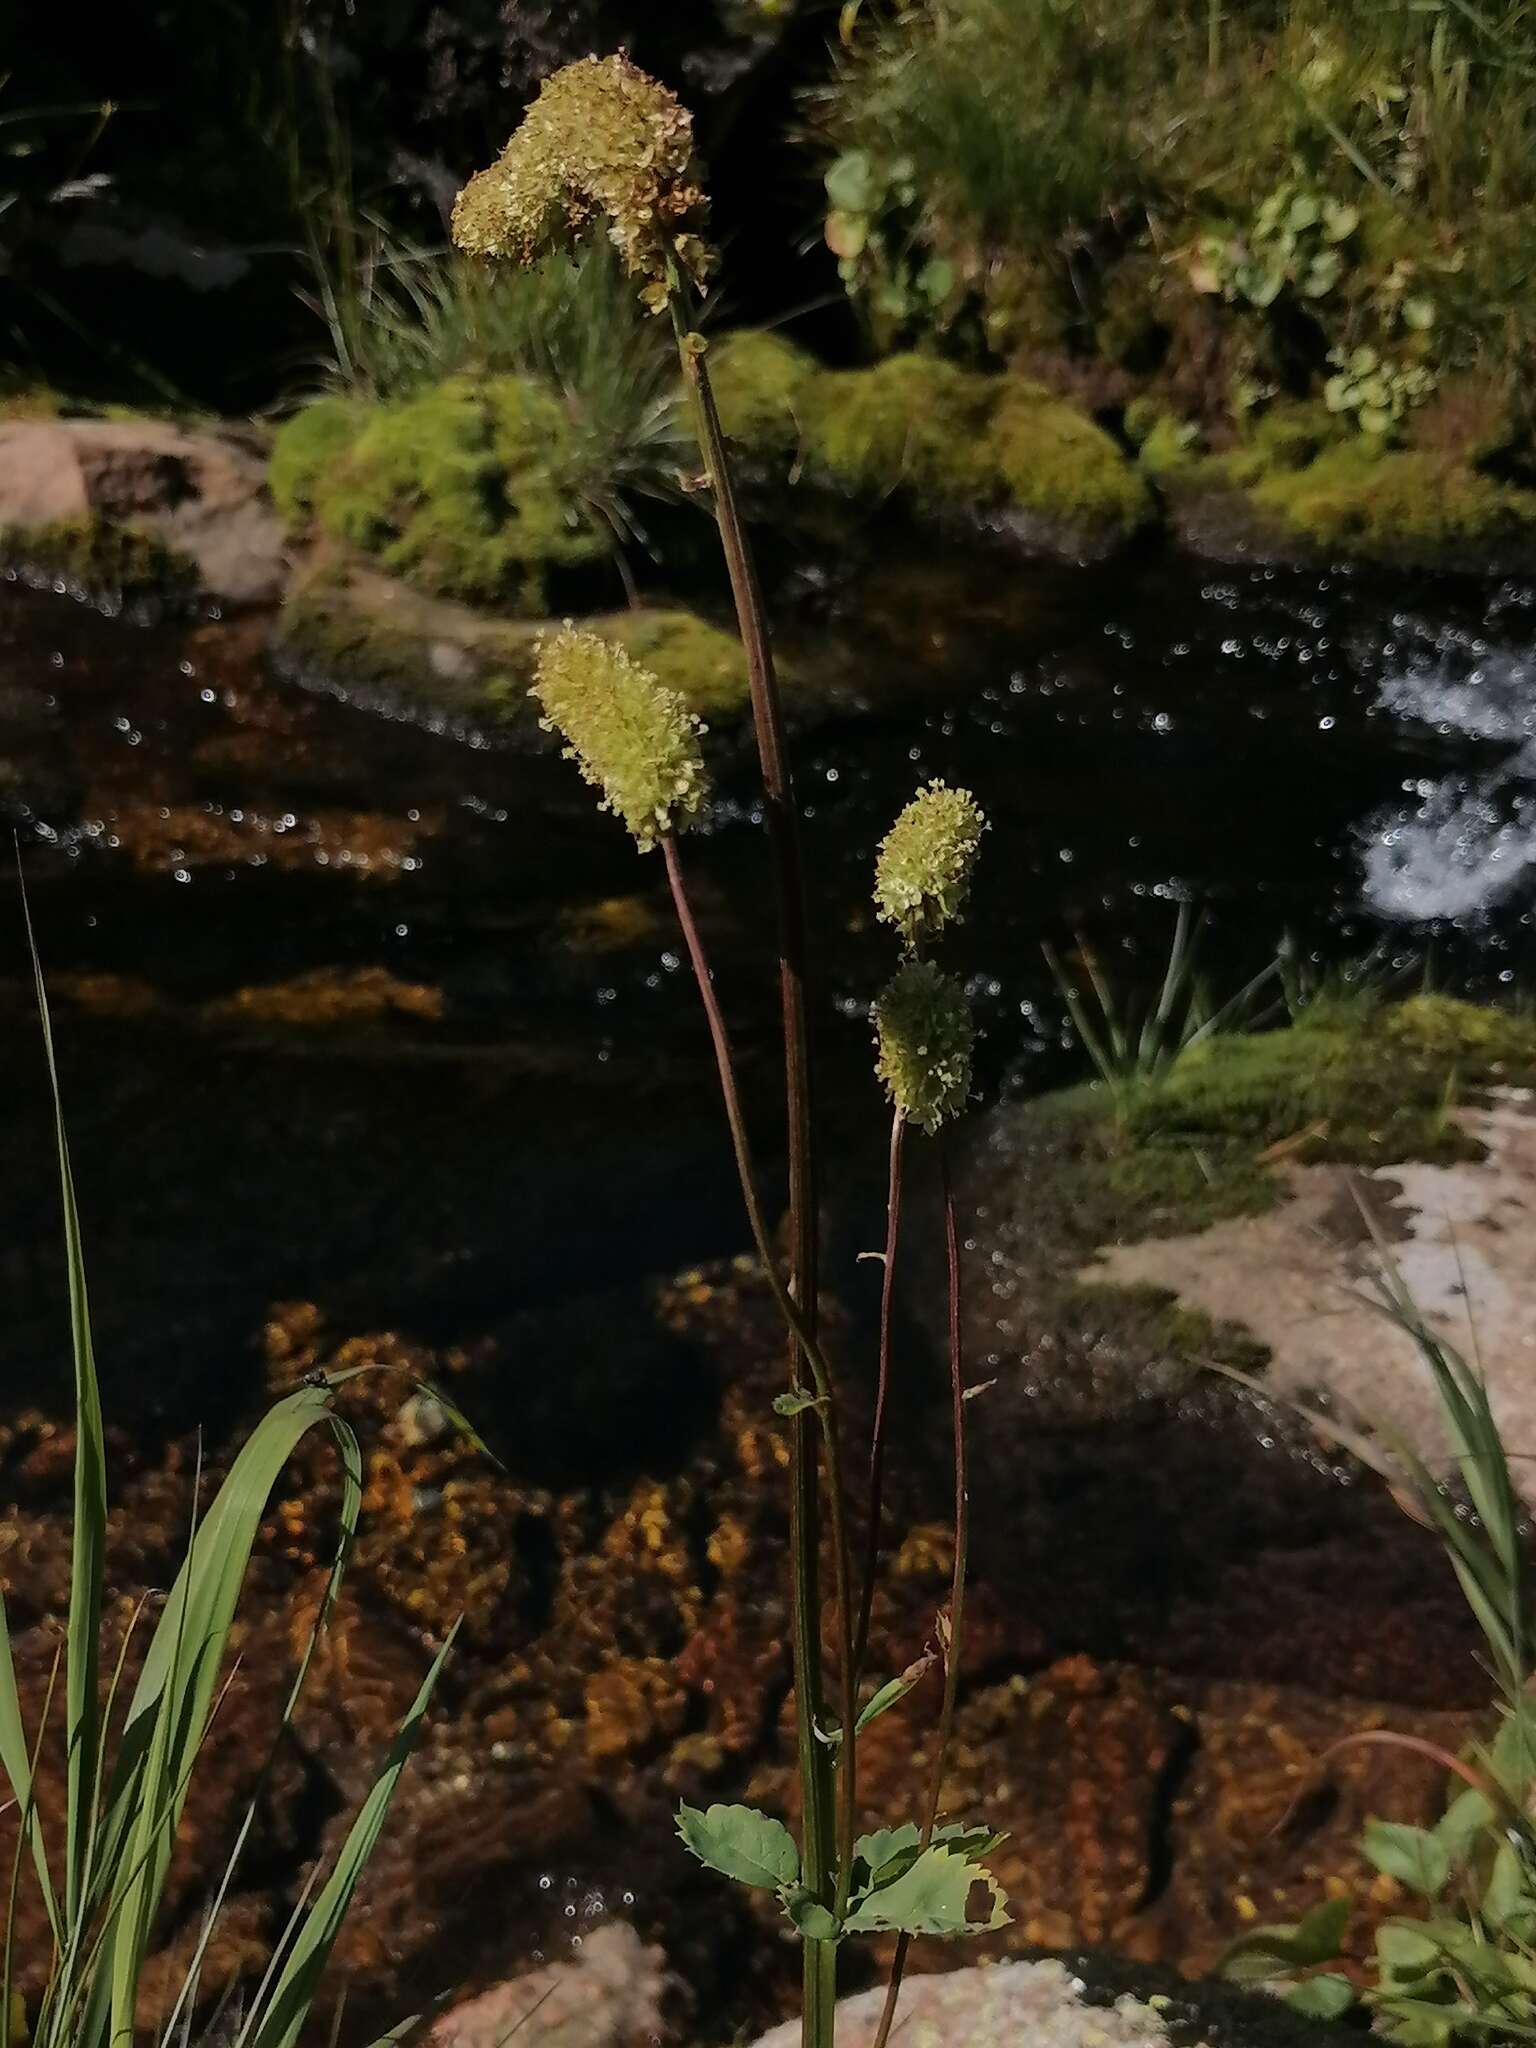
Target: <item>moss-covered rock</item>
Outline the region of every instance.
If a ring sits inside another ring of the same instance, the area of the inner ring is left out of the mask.
[[[800,450],[805,396],[820,374],[812,359],[778,334],[761,330],[738,330],[709,350],[708,362],[712,386],[721,417],[733,439],[757,461],[779,465],[790,463]]]
[[[919,513],[982,521],[1042,550],[1075,558],[1107,555],[1153,517],[1154,505],[1145,483],[1116,443],[1081,411],[1025,378],[971,371],[930,354],[900,353],[864,369],[827,371],[777,336],[743,333],[722,346],[712,361],[724,426],[755,469],[783,481],[799,479],[874,502],[899,497]]]
[[[575,488],[576,459],[567,417],[554,399],[524,378],[452,378],[400,402],[365,407],[331,397],[306,408],[280,431],[273,455],[270,484],[286,518],[295,523],[311,521],[324,533],[375,558],[431,594],[512,605],[527,616],[547,609],[549,572],[593,561],[607,550],[607,541]]]
[[[93,601],[114,606],[149,603],[176,606],[190,602],[200,584],[197,565],[153,532],[101,518],[21,528],[0,528],[0,566],[40,585],[57,585],[86,594]]]
[[[1318,548],[1371,560],[1477,565],[1536,559],[1536,491],[1501,482],[1449,457],[1425,451],[1380,449],[1365,435],[1324,450],[1311,462],[1265,474],[1252,485],[1253,500],[1261,510],[1278,518],[1288,531]]]
[[[528,742],[537,739],[537,712],[528,699],[538,637],[549,621],[503,618],[451,600],[428,597],[403,581],[362,566],[320,558],[291,592],[278,645],[283,658],[296,671],[328,686],[412,707],[428,721],[463,721],[502,726]],[[595,618],[587,623],[658,673],[706,722],[725,728],[740,720],[749,703],[745,662],[737,637],[684,610],[641,608]]]
[[[1327,1160],[1378,1168],[1411,1160],[1438,1163],[1481,1157],[1481,1148],[1454,1112],[1494,1085],[1536,1083],[1536,1021],[1440,996],[1393,1003],[1358,996],[1317,1001],[1288,1029],[1216,1036],[1181,1058],[1161,1080],[1113,1097],[1102,1087],[1080,1087],[998,1110],[976,1130],[963,1167],[966,1208],[987,1220],[976,1255],[987,1284],[975,1287],[968,1342],[980,1357],[1010,1350],[1027,1361],[1043,1410],[1067,1420],[1103,1415],[1182,1386],[1211,1358],[1253,1370],[1262,1360],[1251,1336],[1229,1325],[1209,1324],[1159,1288],[1083,1279],[1100,1249],[1189,1236],[1236,1218],[1262,1216],[1287,1195],[1284,1167]],[[943,1296],[934,1274],[919,1273],[912,1302],[920,1318]]]

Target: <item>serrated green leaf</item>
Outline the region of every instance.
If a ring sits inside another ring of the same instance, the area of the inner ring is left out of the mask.
[[[1431,1831],[1404,1824],[1372,1820],[1366,1824],[1361,1839],[1361,1851],[1379,1871],[1423,1896],[1432,1898],[1443,1889],[1450,1875],[1450,1854],[1442,1841]]]
[[[1332,1974],[1322,1974],[1310,1978],[1288,1990],[1284,1995],[1285,2002],[1295,2010],[1312,2017],[1327,2019],[1338,2018],[1356,2002],[1356,1990],[1348,1978]]]
[[[682,1804],[678,1810],[677,1831],[685,1846],[702,1862],[719,1873],[754,1888],[783,1890],[796,1884],[800,1873],[799,1851],[784,1824],[747,1805],[714,1804],[704,1812]]]
[[[905,1857],[908,1863],[914,1858],[921,1845],[921,1829],[914,1823],[905,1823],[896,1827],[879,1829],[857,1838],[854,1845],[855,1862],[862,1862],[869,1873],[869,1882],[874,1883],[885,1872],[895,1875],[900,1867],[898,1859]]]
[[[850,1933],[892,1931],[950,1937],[996,1930],[1009,1922],[1003,1892],[985,1868],[943,1845],[930,1846],[895,1880],[866,1895],[848,1917],[844,1930]]]
[[[1443,1945],[1426,1932],[1421,1923],[1389,1922],[1379,1927],[1376,1934],[1377,1953],[1383,1975],[1395,1981],[1413,1980],[1437,1968],[1444,1962]]]

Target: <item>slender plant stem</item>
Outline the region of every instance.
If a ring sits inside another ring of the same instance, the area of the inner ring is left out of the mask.
[[[704,462],[742,639],[777,893],[780,995],[785,1069],[788,1177],[789,1287],[814,1335],[818,1321],[818,1245],[804,885],[798,822],[770,641],[754,562],[738,509],[726,448],[702,344],[692,328],[688,287],[677,265],[669,265],[668,300],[682,372],[692,394]],[[790,1533],[797,1740],[804,1808],[803,1864],[811,1890],[824,1897],[836,1863],[845,1892],[851,1875],[854,1744],[852,1720],[844,1713],[842,1844],[838,1855],[832,1762],[819,1731],[825,1717],[820,1621],[819,1480],[812,1417],[805,1411],[791,1418]],[[806,1944],[802,2036],[806,2044],[831,2044],[834,2021],[826,2000],[835,2000],[835,1956],[818,1958]],[[837,1626],[845,1653],[845,1690],[854,1690],[850,1615],[843,1604]],[[799,1351],[792,1345],[789,1370],[792,1391],[805,1391]]]
[[[818,1336],[779,1271],[758,1188],[728,1032],[682,873],[675,835],[665,833],[660,842],[673,900],[710,1032],[723,1102],[751,1233],[774,1296],[805,1365],[813,1400],[806,1414],[815,1416],[825,1461],[838,1628],[843,1739],[840,1745],[838,1832],[841,1838],[835,1869],[817,1873],[835,1889],[833,1909],[841,1918],[851,1889],[853,1834],[856,1810],[856,1688],[851,1631],[852,1607],[851,1558],[844,1507],[846,1498],[832,1380]],[[830,2042],[835,1991],[835,1945],[806,1942],[805,2034],[822,2048]],[[801,1749],[802,1781],[808,1793],[812,1787],[810,1764],[830,1752],[824,1731],[813,1724]],[[820,1672],[820,1612],[807,1613],[797,1597],[797,1645],[802,1625],[813,1632],[814,1667]],[[813,2018],[820,2032],[809,2033]]]
[[[885,1442],[885,1426],[890,1374],[895,1272],[899,1242],[902,1196],[902,1166],[905,1119],[899,1109],[893,1112],[889,1152],[887,1216],[880,1309],[876,1403],[872,1428],[868,1491],[868,1518],[863,1577],[855,1639],[854,1663],[856,1676],[862,1676],[866,1657],[879,1550]]]
[[[940,1139],[940,1162],[948,1284],[948,1342],[952,1407],[954,1489],[954,1550],[948,1620],[948,1640],[943,1644],[945,1673],[942,1701],[921,1837],[922,1847],[930,1845],[937,1820],[953,1731],[958,1691],[969,1541],[969,1514],[959,1241],[947,1143]],[[885,2048],[893,2025],[911,1939],[905,1932],[897,1938],[883,2010],[872,2048]]]

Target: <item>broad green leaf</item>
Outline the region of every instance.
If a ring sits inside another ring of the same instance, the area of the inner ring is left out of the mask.
[[[1379,1927],[1376,1934],[1377,1953],[1384,1975],[1398,1981],[1420,1977],[1442,1965],[1446,1956],[1442,1943],[1426,1932],[1422,1923],[1388,1922]]]
[[[796,1884],[800,1873],[799,1853],[793,1838],[782,1823],[747,1805],[714,1804],[704,1812],[682,1804],[678,1810],[677,1831],[685,1846],[702,1862],[719,1873],[754,1888],[782,1891]]]
[[[891,1828],[883,1828],[857,1838],[854,1845],[855,1861],[863,1863],[869,1873],[871,1884],[878,1882],[883,1873],[898,1874],[899,1870],[915,1858],[921,1843],[921,1829],[914,1823],[907,1823]]]
[[[1364,1855],[1379,1871],[1423,1896],[1434,1897],[1446,1886],[1450,1872],[1450,1854],[1442,1841],[1431,1831],[1404,1824],[1372,1820],[1365,1825],[1360,1844]]]
[[[935,1845],[922,1852],[900,1877],[865,1896],[846,1920],[846,1932],[899,1931],[914,1934],[953,1936],[992,1931],[1007,1924],[1010,1918],[1001,1889],[984,1867],[942,1845]]]
[[[932,256],[919,270],[916,280],[917,289],[931,306],[940,306],[953,292],[956,280],[954,267],[947,259]]]
[[[1218,1974],[1233,1982],[1257,1983],[1335,1959],[1351,1905],[1347,1898],[1325,1900],[1306,1914],[1301,1921],[1253,1929],[1232,1944],[1218,1963]]]
[[[1423,332],[1433,327],[1436,315],[1433,301],[1424,295],[1411,295],[1403,300],[1401,310],[1405,324],[1416,331]]]
[[[1496,1821],[1495,1809],[1486,1796],[1472,1787],[1468,1787],[1458,1794],[1435,1827],[1434,1833],[1454,1862],[1466,1859],[1482,1834]]]
[[[840,1938],[839,1924],[832,1913],[811,1894],[803,1890],[796,1890],[785,1900],[785,1912],[801,1935],[807,1940],[834,1941]]]
[[[1358,1995],[1350,1979],[1334,1974],[1320,1974],[1292,1987],[1284,1994],[1285,2002],[1294,2009],[1309,2016],[1326,2019],[1338,2018],[1352,2007]]]
[[[1481,1903],[1482,1917],[1495,1927],[1515,1932],[1523,1932],[1513,1924],[1526,1920],[1536,1911],[1536,1902],[1524,1864],[1514,1843],[1506,1839],[1501,1844],[1495,1856]]]
[[[1359,210],[1354,206],[1330,200],[1325,203],[1323,209],[1323,229],[1326,240],[1332,243],[1339,243],[1347,239],[1359,225]]]

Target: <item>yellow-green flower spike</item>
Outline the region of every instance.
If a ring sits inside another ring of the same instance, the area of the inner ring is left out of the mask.
[[[543,729],[558,731],[566,741],[565,755],[577,763],[584,778],[603,792],[602,807],[618,814],[644,852],[663,834],[682,828],[708,803],[710,781],[699,744],[705,726],[688,709],[683,699],[614,643],[568,625],[541,640],[531,691],[543,710]]]
[[[962,984],[930,962],[912,960],[902,965],[871,1008],[878,1050],[877,1073],[897,1111],[930,1134],[962,1111],[969,1093],[974,1023]]]
[[[622,55],[578,59],[547,78],[496,164],[472,178],[456,200],[451,227],[455,243],[469,254],[528,263],[564,231],[577,232],[601,215],[629,273],[642,281],[642,295],[655,311],[665,307],[669,266],[674,263],[701,284],[712,261],[701,236],[708,198],[692,176],[692,118],[675,96]]]
[[[879,918],[895,927],[909,950],[937,938],[946,926],[963,916],[975,860],[986,819],[970,792],[933,780],[903,809],[878,850],[874,898]]]

